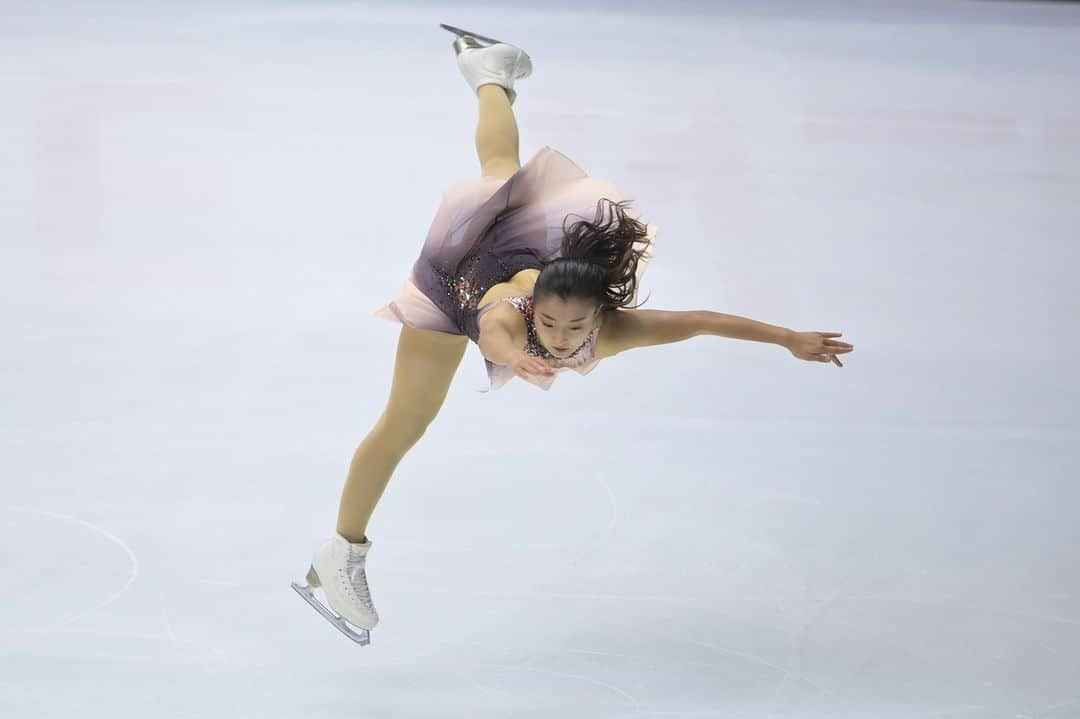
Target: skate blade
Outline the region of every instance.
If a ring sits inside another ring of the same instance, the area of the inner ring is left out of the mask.
[[[502,41],[492,38],[484,36],[465,30],[444,24],[440,24],[441,27],[459,36],[470,36],[479,40],[489,42],[493,44],[497,44],[502,43]]]
[[[341,617],[334,613],[320,602],[315,596],[310,585],[302,585],[292,581],[291,585],[293,589],[325,618],[341,632],[360,645],[370,645],[370,631],[365,629],[355,630]]]

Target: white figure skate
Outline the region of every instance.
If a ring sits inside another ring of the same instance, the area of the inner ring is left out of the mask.
[[[469,86],[477,93],[480,86],[488,84],[496,84],[504,88],[512,106],[516,98],[516,91],[513,86],[515,80],[528,77],[532,72],[532,64],[529,55],[523,50],[511,44],[448,25],[443,24],[439,26],[459,36],[453,43],[459,67]]]
[[[350,543],[338,533],[316,552],[306,577],[307,584],[291,583],[292,588],[340,631],[354,641],[362,645],[370,645],[370,632],[380,620],[373,605],[365,571],[367,554],[373,544],[370,539],[363,543]],[[318,587],[322,588],[326,602],[319,601],[313,590]]]

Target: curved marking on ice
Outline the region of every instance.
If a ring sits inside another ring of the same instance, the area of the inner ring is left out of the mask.
[[[103,601],[85,610],[76,613],[68,617],[45,626],[43,629],[47,631],[72,623],[112,603],[128,590],[135,580],[138,573],[138,561],[135,554],[124,541],[104,528],[87,521],[59,513],[32,509],[24,507],[9,507],[14,510],[69,522],[83,526],[102,535],[118,546],[127,554],[130,564],[130,575],[123,586]]]

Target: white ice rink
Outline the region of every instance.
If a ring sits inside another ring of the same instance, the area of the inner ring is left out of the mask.
[[[0,562],[0,715],[6,719],[410,719],[943,718],[1060,719],[1080,717],[1080,281],[1080,4],[946,0],[906,2],[438,3],[261,2],[7,2],[0,3]],[[857,348],[839,366],[801,361],[780,346],[709,336],[613,356],[586,377],[563,372],[548,393],[517,379],[490,395],[480,350],[471,343],[439,418],[399,466],[369,524],[368,577],[381,622],[364,648],[340,635],[290,589],[333,528],[352,453],[385,408],[400,327],[370,316],[401,289],[447,183],[480,172],[473,143],[478,109],[440,22],[495,36],[528,49],[536,70],[516,85],[522,161],[547,144],[620,189],[660,232],[640,296],[648,309],[709,309],[805,331],[837,331]]]

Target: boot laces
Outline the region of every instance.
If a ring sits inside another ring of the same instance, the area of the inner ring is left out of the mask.
[[[348,579],[347,585],[360,599],[369,610],[374,610],[369,587],[367,583],[365,570],[366,556],[350,553],[346,559],[345,573]]]

